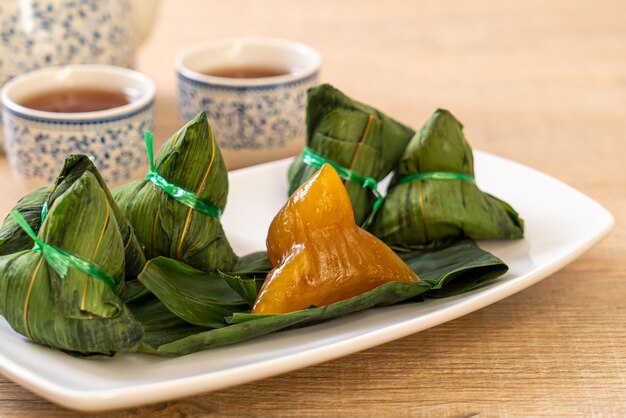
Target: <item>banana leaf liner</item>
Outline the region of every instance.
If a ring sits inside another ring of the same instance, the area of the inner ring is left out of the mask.
[[[70,155],[66,160],[59,176],[54,185],[42,186],[20,199],[14,209],[22,215],[32,229],[37,233],[41,227],[42,211],[45,207],[50,208],[58,198],[62,195],[86,172],[92,173],[106,197],[111,210],[112,216],[116,219],[124,244],[126,275],[126,279],[136,278],[143,268],[146,262],[145,257],[133,230],[115,201],[111,193],[97,169],[90,159],[84,155]],[[32,240],[11,215],[8,215],[0,229],[0,255],[5,255],[32,248]]]
[[[509,204],[480,190],[475,182],[472,150],[464,137],[462,124],[448,111],[439,109],[429,119],[419,132],[412,138],[395,170],[395,175],[383,204],[368,230],[398,251],[424,247],[435,247],[456,238],[464,236],[476,239],[510,239],[523,238],[524,222]]]
[[[174,260],[161,257],[148,262],[139,279],[147,288],[153,291],[157,298],[146,297],[132,301],[129,305],[137,317],[142,319],[146,330],[144,340],[134,351],[166,356],[183,355],[211,348],[233,344],[284,329],[306,326],[373,307],[408,302],[420,302],[426,297],[443,297],[462,293],[491,282],[509,270],[502,260],[481,249],[471,240],[465,238],[441,249],[426,251],[414,251],[400,256],[420,277],[420,281],[411,283],[391,282],[357,296],[323,307],[315,307],[287,314],[273,315],[251,315],[250,309],[263,282],[263,278],[271,268],[265,253],[257,253],[243,258],[236,264],[237,273],[201,272]],[[231,311],[230,316],[223,317],[221,325],[215,323],[226,311]]]
[[[320,164],[311,164],[307,154],[313,152],[337,168],[341,167],[355,174],[361,181],[348,180],[343,176],[348,193],[354,209],[356,223],[360,225],[366,220],[377,197],[373,190],[378,182],[388,175],[401,156],[414,131],[377,110],[350,98],[329,84],[324,84],[308,90],[306,122],[307,126],[306,149],[292,164],[288,174],[290,195],[320,168]],[[361,184],[368,178],[368,185]]]
[[[37,245],[14,253],[0,256],[0,314],[5,317],[14,330],[35,342],[59,349],[86,354],[110,354],[135,347],[142,340],[143,328],[119,297],[125,285],[124,244],[117,221],[105,192],[95,175],[89,171],[85,171],[63,192],[56,197],[37,233],[30,231]],[[59,256],[62,261],[78,257],[90,266],[90,270],[77,268],[75,264],[59,264]],[[57,251],[64,251],[62,258]]]
[[[208,215],[185,204],[168,194],[146,177],[113,189],[113,196],[131,224],[134,228],[139,241],[143,246],[147,258],[162,256],[173,258],[205,271],[220,270],[230,270],[236,261],[236,256],[226,238],[218,215]],[[163,145],[157,154],[153,172],[170,184],[182,189],[195,200],[212,207],[218,212],[223,211],[226,204],[228,189],[228,180],[226,168],[220,151],[204,113],[200,113],[183,127]]]

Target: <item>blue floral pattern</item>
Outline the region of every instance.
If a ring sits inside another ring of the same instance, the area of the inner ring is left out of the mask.
[[[129,67],[134,66],[134,55],[138,42],[136,31],[128,15],[131,7],[129,0],[35,0],[26,2],[16,1],[0,2],[0,85],[14,77],[28,71],[48,66],[72,64],[105,64]]]
[[[136,34],[128,15],[131,6],[128,0],[35,0],[22,7],[18,1],[0,3],[0,47],[2,51],[2,60],[0,64],[0,73],[6,78],[0,81],[4,83],[7,79],[33,69],[54,65],[88,63],[97,63],[131,67],[134,63],[134,54],[137,44]]]
[[[32,118],[4,109],[3,117],[5,121],[4,130],[6,150],[13,170],[25,179],[43,179],[47,182],[53,181],[57,176],[66,157],[71,154],[85,154],[90,156],[106,181],[115,184],[130,180],[135,171],[147,164],[147,159],[143,136],[145,130],[154,130],[154,102],[134,113],[113,119],[62,122]]]
[[[194,115],[201,111],[205,111],[213,129],[217,140],[222,149],[241,150],[268,150],[286,146],[289,141],[300,140],[304,137],[305,123],[306,90],[316,83],[317,74],[295,81],[264,86],[244,87],[233,87],[211,84],[197,81],[178,74],[178,101],[180,118],[184,121],[192,119]]]

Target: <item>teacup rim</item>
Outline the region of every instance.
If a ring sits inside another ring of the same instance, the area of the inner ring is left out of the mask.
[[[184,78],[202,84],[226,88],[264,88],[295,83],[309,79],[318,74],[322,61],[321,55],[312,47],[302,42],[273,37],[245,36],[215,39],[197,43],[184,49],[177,54],[174,61],[174,66],[177,73]],[[184,64],[184,60],[191,55],[210,48],[214,48],[234,43],[235,42],[275,46],[303,51],[312,58],[313,63],[300,71],[278,76],[251,78],[232,78],[207,75],[191,69]]]
[[[31,119],[60,122],[70,121],[75,122],[83,122],[106,120],[115,120],[134,115],[143,111],[154,103],[156,92],[156,87],[153,81],[146,75],[138,71],[124,67],[102,64],[69,64],[41,68],[26,72],[11,79],[0,89],[0,101],[6,111]],[[29,108],[19,104],[10,97],[10,91],[17,86],[37,78],[67,70],[99,73],[108,73],[137,80],[146,88],[137,99],[126,104],[108,109],[88,112],[55,112],[45,111]]]

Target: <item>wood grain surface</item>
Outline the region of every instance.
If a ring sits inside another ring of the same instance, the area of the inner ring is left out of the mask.
[[[107,417],[162,416],[413,416],[436,417],[504,416],[626,416],[626,162],[626,2],[622,0],[429,1],[415,0],[318,0],[313,2],[236,0],[163,1],[157,26],[140,54],[138,68],[154,79],[158,87],[158,135],[161,140],[178,128],[172,58],[183,47],[201,40],[243,35],[267,35],[304,41],[320,51],[324,60],[323,79],[418,128],[436,107],[447,107],[462,120],[473,146],[529,165],[563,180],[604,204],[616,216],[617,226],[608,238],[566,268],[533,287],[489,307],[446,324],[376,348],[313,367],[242,386],[172,402],[102,415]],[[80,416],[41,399],[0,376],[0,416]],[[1,217],[25,191],[11,178],[4,160],[0,160]]]

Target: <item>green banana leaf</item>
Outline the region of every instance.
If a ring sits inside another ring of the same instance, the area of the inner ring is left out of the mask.
[[[205,271],[230,270],[236,261],[236,257],[224,234],[220,220],[192,209],[168,195],[160,188],[147,179],[140,179],[114,189],[113,194],[120,207],[134,228],[139,241],[144,246],[146,258],[161,256],[173,258]],[[200,113],[183,127],[163,145],[156,157],[156,169],[167,181],[194,193],[203,200],[223,210],[226,204],[228,189],[227,171],[220,151],[204,113]]]
[[[38,188],[21,198],[13,209],[18,211],[28,223],[34,231],[38,231],[41,225],[42,207],[47,200],[51,193],[53,186],[47,185]],[[13,217],[8,215],[0,228],[0,256],[14,253],[23,250],[32,248],[33,245],[32,240],[19,226]]]
[[[153,352],[160,346],[202,332],[215,328],[220,328],[226,325],[223,317],[219,319],[220,323],[212,323],[208,321],[208,327],[193,325],[175,314],[140,282],[137,280],[127,283],[122,297],[131,311],[144,327],[145,335],[141,345],[136,351]],[[245,312],[249,312],[263,283],[263,280],[271,268],[266,252],[258,252],[239,258],[235,267],[243,273],[203,273],[202,279],[217,280],[222,280],[238,293],[247,306],[242,303],[239,307]],[[172,286],[180,290],[178,294],[162,292],[160,296],[176,309],[181,297],[186,291],[186,297],[196,298],[197,294],[204,294],[209,291],[205,289],[191,295],[177,282],[178,276],[164,274],[164,272],[180,270],[191,273],[190,278],[195,281],[198,277],[197,272],[180,262],[162,257],[149,263],[144,274],[148,281],[162,282],[154,284],[153,288]],[[214,293],[213,302],[206,303],[206,310],[210,312],[219,301],[219,293]],[[208,298],[201,297],[189,303],[195,307],[201,306]],[[194,314],[194,310],[179,309],[178,313],[184,318],[188,314]],[[229,299],[235,299],[231,291],[223,286],[229,306]],[[193,322],[199,322],[195,317],[186,318]],[[207,283],[207,287],[215,288],[215,284]],[[197,287],[198,283],[190,282],[191,287]],[[172,300],[167,300],[170,295]]]
[[[239,258],[232,273],[227,273],[219,272],[223,280],[224,280],[252,307],[261,289],[269,271],[273,268],[270,262],[266,251],[262,251],[249,254]]]
[[[37,234],[38,239],[47,244],[82,257],[98,267],[115,280],[115,291],[105,283],[72,267],[62,276],[54,269],[42,252],[30,249],[0,256],[0,314],[5,317],[14,330],[35,342],[59,349],[86,354],[111,354],[120,350],[130,350],[142,340],[143,327],[132,315],[120,298],[125,282],[124,244],[117,221],[106,195],[96,176],[91,171],[85,171],[61,193],[57,196]]]
[[[442,248],[435,250],[417,250],[410,252],[399,253],[399,255],[408,266],[419,275],[422,280],[431,284],[432,288],[426,292],[425,296],[436,298],[454,296],[474,289],[490,282],[506,273],[509,269],[502,261],[488,252],[481,250],[472,239],[462,239]],[[467,274],[470,267],[472,274]],[[441,261],[445,259],[445,266]]]
[[[145,335],[139,351],[151,352],[160,346],[213,328],[193,325],[176,315],[138,280],[134,280],[126,283],[122,297],[131,311],[144,327]],[[234,269],[241,273],[227,273],[218,272],[219,276],[217,279],[222,279],[241,296],[248,306],[242,306],[244,311],[249,312],[263,283],[264,278],[272,267],[268,260],[266,252],[257,252],[239,258]],[[164,265],[166,271],[168,262],[172,264],[171,269],[176,269],[179,264],[183,271],[188,271],[189,267],[177,261],[161,257],[160,262],[148,265],[146,270],[147,274],[164,280],[163,286],[167,286],[167,280],[176,280],[175,276],[164,276],[161,271],[153,271],[155,266]],[[175,304],[180,295],[173,295],[171,304]],[[216,279],[215,275],[204,273],[206,278]],[[226,324],[222,317],[217,327],[222,327]],[[232,298],[232,293],[226,289],[227,294]],[[181,294],[185,290],[181,289]]]
[[[127,305],[135,302],[142,303],[143,299],[147,297],[153,297],[152,293],[137,279],[133,280],[127,281],[125,285],[122,293],[120,297]]]
[[[92,173],[96,179],[108,201],[110,209],[117,222],[124,243],[125,255],[126,279],[136,278],[143,268],[146,262],[142,249],[137,240],[133,230],[113,198],[103,179],[90,159],[84,155],[70,155],[65,161],[64,166],[54,185],[41,187],[28,194],[19,201],[14,209],[22,215],[36,233],[39,229],[41,224],[42,208],[46,203],[49,208],[62,195],[86,172]],[[10,254],[18,251],[32,248],[32,241],[23,229],[19,227],[14,218],[8,215],[0,229],[0,255]]]
[[[381,180],[388,175],[401,156],[414,131],[410,128],[400,123],[371,107],[353,100],[327,83],[310,89],[309,88],[306,119],[307,129],[306,145],[311,149],[329,160],[362,176]],[[362,224],[370,212],[375,199],[371,191],[354,182],[346,181],[346,187],[352,203],[357,224]],[[292,163],[288,174],[290,195],[317,171],[318,167],[306,165],[301,156]]]
[[[131,351],[151,352],[160,346],[196,334],[206,331],[210,328],[200,327],[189,323],[183,320],[171,312],[160,300],[150,293],[144,297],[127,302],[128,307],[138,321],[143,325],[144,335],[139,345]]]
[[[176,260],[160,257],[150,260],[138,280],[128,283],[123,296],[124,301],[133,304],[134,308],[140,307],[147,295],[154,295],[161,301],[164,307],[187,323],[207,328],[220,328],[226,325],[225,318],[237,312],[249,312],[254,303],[265,278],[272,268],[266,252],[258,252],[239,258],[235,266],[237,272],[231,273],[217,272],[203,272]]]
[[[234,271],[240,274],[246,274],[253,277],[260,276],[264,279],[267,274],[273,267],[270,262],[266,251],[260,251],[240,257],[234,267]]]
[[[394,180],[391,185],[383,205],[376,215],[368,230],[396,250],[407,250],[428,246],[434,247],[459,237],[465,236],[475,239],[514,239],[523,237],[523,222],[513,208],[505,202],[481,191],[477,185],[471,181],[427,178],[403,183],[397,179],[420,173],[454,173],[474,178],[474,171],[472,151],[462,132],[463,126],[449,111],[438,109],[411,140],[397,166]]]
[[[172,312],[189,323],[210,328],[217,328],[225,326],[224,318],[232,315],[233,313],[248,310],[250,305],[229,284],[230,280],[225,280],[219,271],[206,273],[175,260],[163,257],[159,257],[149,261],[144,270],[139,277],[140,282],[158,298]],[[248,288],[244,286],[242,290]]]
[[[391,282],[356,297],[327,306],[279,315],[251,315],[249,307],[240,306],[241,310],[226,318],[228,325],[217,329],[197,328],[197,334],[187,327],[184,332],[190,334],[179,339],[174,336],[181,323],[174,323],[170,329],[162,327],[154,337],[146,326],[146,344],[139,345],[136,351],[166,356],[183,355],[211,348],[232,344],[287,328],[304,326],[377,306],[396,304],[402,302],[423,300],[422,296],[440,297],[445,292],[455,294],[492,281],[506,272],[508,268],[500,259],[482,250],[472,240],[461,240],[445,248],[432,251],[417,251],[401,255],[407,263],[423,280],[412,283]],[[209,288],[216,289],[213,282],[220,279],[214,274],[204,273],[187,268],[171,268],[175,261],[162,259],[159,263],[149,262],[141,276],[141,280],[148,274],[172,286],[169,290],[180,293],[176,296],[161,292],[159,297],[165,300],[179,299],[181,303],[183,296],[194,301],[187,302],[192,305],[201,300],[198,295],[208,294]],[[263,259],[263,253],[258,253],[244,261],[244,265],[240,265],[242,270],[259,270]],[[224,286],[224,301],[233,298],[232,293]],[[160,346],[155,341],[167,341]],[[212,294],[213,300],[221,295]],[[178,306],[177,313],[184,311]],[[202,291],[203,285],[208,290]]]

